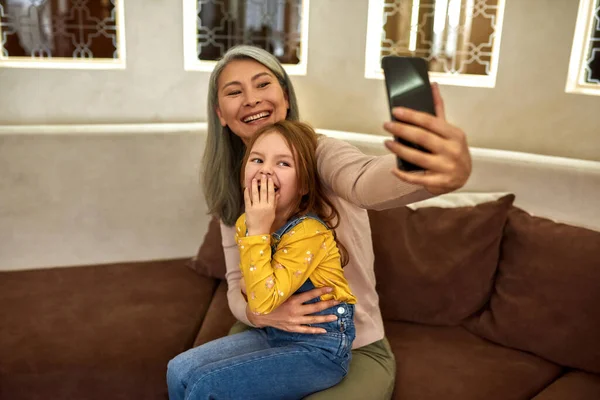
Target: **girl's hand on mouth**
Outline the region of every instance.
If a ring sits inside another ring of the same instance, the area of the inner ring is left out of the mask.
[[[244,197],[246,216],[246,224],[249,236],[265,234],[266,235],[270,234],[271,227],[276,218],[276,199],[273,178],[267,177],[263,174],[260,180],[260,186],[256,178],[252,178],[251,188],[246,187],[244,190]]]

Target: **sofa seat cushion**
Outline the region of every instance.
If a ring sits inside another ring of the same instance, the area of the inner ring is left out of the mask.
[[[167,362],[177,354],[191,347],[216,287],[216,280],[200,277],[185,266],[185,260],[178,260],[23,271],[0,272],[0,281],[0,385],[3,398],[17,399],[34,398],[84,398],[88,399],[147,398],[164,398],[166,391],[165,375]]]
[[[581,400],[600,399],[600,375],[588,373],[581,371],[575,370],[568,372],[559,378],[537,395],[533,400]]]
[[[555,379],[562,372],[560,367],[531,354],[496,345],[472,334],[462,327],[443,327],[429,326],[405,322],[385,321],[386,334],[395,355],[397,364],[396,381],[394,398],[406,400],[436,400],[440,399],[453,400],[495,400],[528,399],[534,396]]]

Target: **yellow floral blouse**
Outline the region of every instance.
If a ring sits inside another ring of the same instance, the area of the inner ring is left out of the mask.
[[[244,214],[236,221],[236,241],[240,254],[240,267],[246,286],[246,292],[250,310],[256,314],[266,314],[271,312],[291,296],[309,277],[315,287],[332,287],[334,292],[321,296],[321,300],[328,300],[334,298],[339,301],[355,304],[357,299],[351,292],[341,266],[339,251],[332,232],[318,220],[306,218],[282,236],[276,247],[275,253],[271,254],[271,245],[274,239],[269,235],[246,236],[246,219]]]

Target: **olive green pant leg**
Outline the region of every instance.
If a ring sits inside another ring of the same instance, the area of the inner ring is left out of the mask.
[[[315,393],[305,398],[308,400],[328,400],[340,399],[349,400],[383,400],[391,399],[394,388],[396,368],[396,364],[395,359],[388,341],[385,338],[369,345],[353,350],[349,371],[345,378],[337,385],[323,391]]]
[[[352,351],[352,358],[347,376],[337,385],[323,391],[315,393],[305,398],[307,400],[335,400],[339,399],[350,400],[384,400],[391,399],[394,388],[396,369],[396,364],[394,356],[388,341],[384,339]],[[243,332],[251,328],[238,321],[229,330],[229,335]]]
[[[251,327],[239,321],[236,321],[232,326],[228,332],[228,336],[231,335],[244,332],[251,329]]]

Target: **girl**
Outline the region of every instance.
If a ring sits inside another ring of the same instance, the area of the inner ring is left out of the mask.
[[[316,158],[317,136],[308,125],[284,120],[264,128],[257,132],[249,143],[243,163],[242,185],[246,212],[237,220],[235,237],[240,255],[240,267],[245,283],[241,289],[246,295],[251,312],[257,315],[270,313],[294,293],[301,293],[319,287],[332,287],[331,292],[312,302],[334,299],[336,305],[320,313],[337,315],[336,321],[314,325],[324,330],[325,334],[301,335],[270,327],[258,328],[216,340],[180,355],[169,364],[184,363],[193,358],[195,367],[184,377],[168,373],[169,395],[172,399],[299,399],[337,384],[347,373],[355,334],[353,318],[355,299],[342,272],[342,266],[348,261],[344,246],[336,242],[334,230],[339,213],[325,195],[318,178]]]

